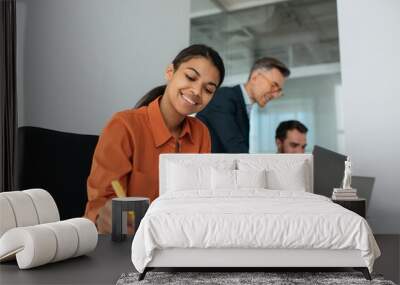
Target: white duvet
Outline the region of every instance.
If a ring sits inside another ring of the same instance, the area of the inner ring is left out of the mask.
[[[153,202],[141,223],[134,238],[132,246],[132,261],[136,269],[141,273],[152,258],[155,249],[176,248],[242,248],[341,249],[359,249],[367,267],[372,272],[374,260],[379,256],[380,252],[368,223],[360,216],[334,203],[325,197],[305,192],[293,191],[282,191],[259,189],[249,189],[237,191],[219,191],[217,198],[215,193],[211,193],[195,191],[173,192],[162,195]]]

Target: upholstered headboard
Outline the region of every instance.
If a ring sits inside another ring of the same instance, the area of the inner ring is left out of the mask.
[[[178,165],[183,165],[185,169],[190,171],[192,168],[208,166],[235,169],[255,170],[259,168],[268,169],[273,169],[273,171],[278,171],[281,178],[286,178],[285,175],[294,169],[302,175],[306,181],[305,191],[309,192],[313,192],[313,159],[312,154],[161,154],[159,164],[159,182],[160,188],[159,190],[160,196],[168,191],[167,185],[171,184],[169,179],[179,179],[179,175],[171,175],[171,169]]]

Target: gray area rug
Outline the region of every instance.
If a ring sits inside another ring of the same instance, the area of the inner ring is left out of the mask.
[[[155,284],[159,285],[168,284],[176,285],[191,284],[211,284],[215,285],[220,284],[226,285],[237,284],[282,284],[286,285],[293,284],[326,284],[330,285],[359,284],[364,284],[395,285],[393,281],[384,280],[381,275],[372,275],[373,281],[366,280],[361,272],[148,272],[144,280],[138,281],[139,273],[132,273],[122,274],[116,285],[151,284]]]

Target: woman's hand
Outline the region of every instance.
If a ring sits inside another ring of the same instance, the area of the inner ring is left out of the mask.
[[[110,234],[112,230],[112,201],[111,199],[106,202],[106,203],[100,210],[96,222],[97,227],[99,235],[100,234]]]

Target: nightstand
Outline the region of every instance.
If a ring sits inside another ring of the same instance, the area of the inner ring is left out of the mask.
[[[332,199],[333,202],[338,204],[347,209],[352,211],[356,213],[364,218],[366,217],[366,199],[362,198],[358,198],[360,199],[350,200],[334,200]]]

